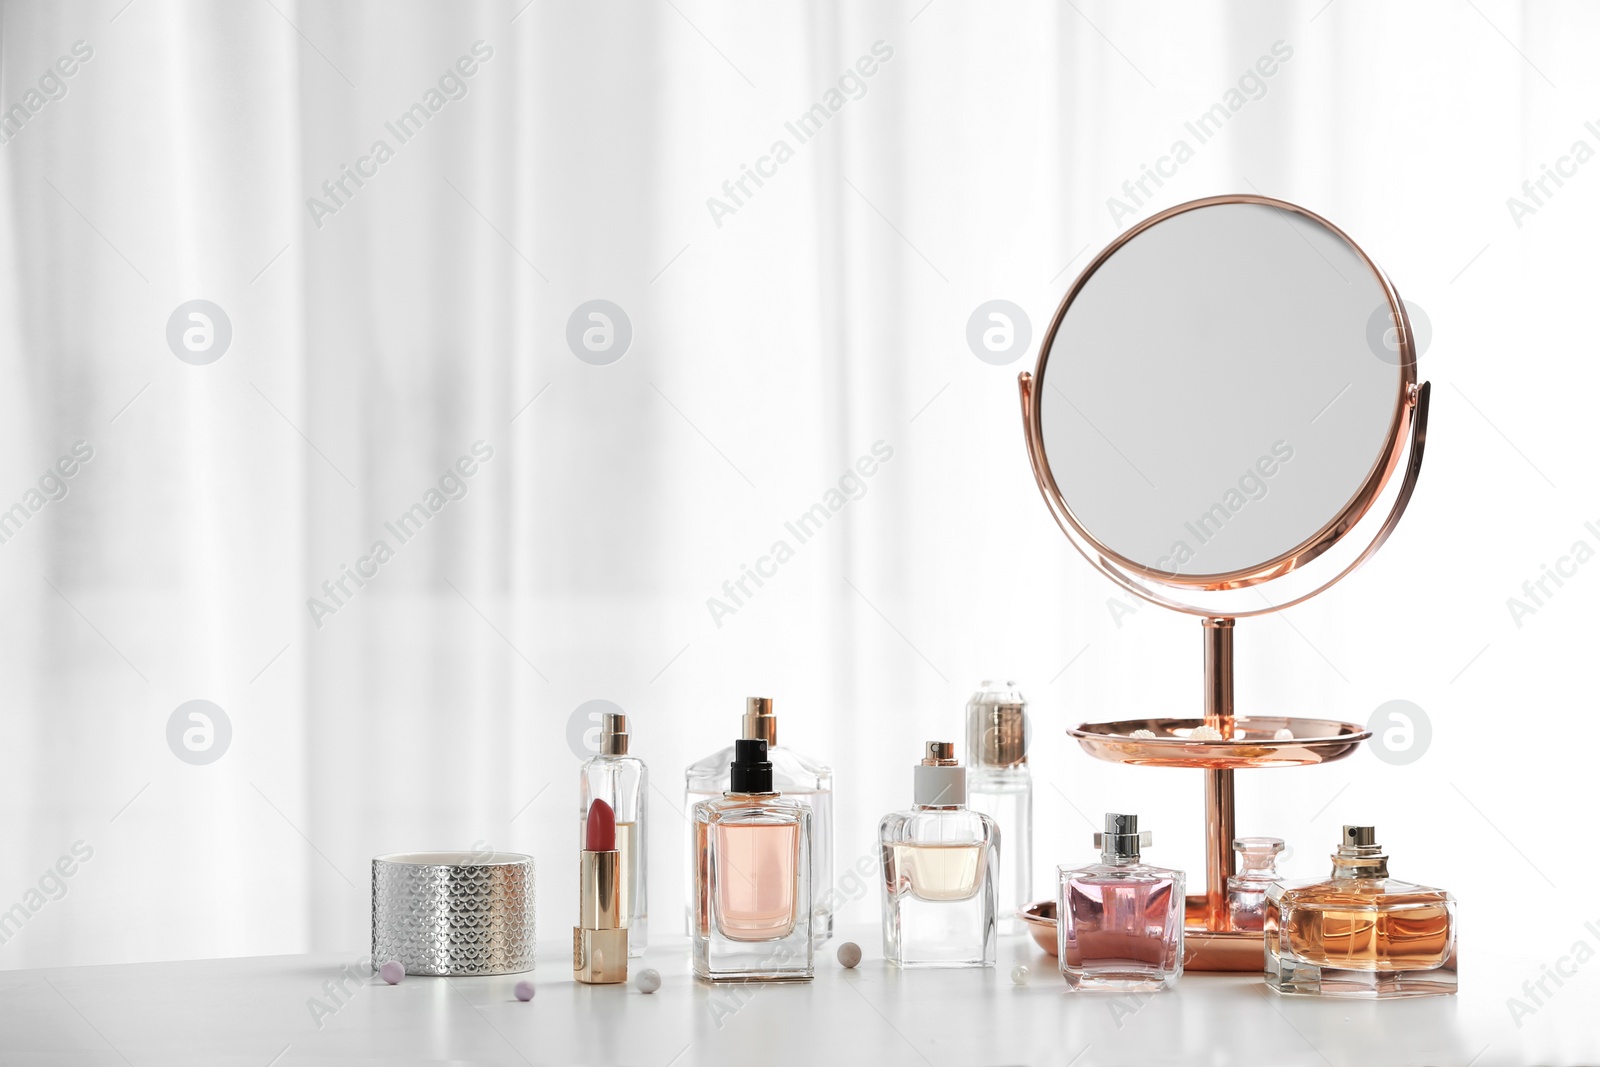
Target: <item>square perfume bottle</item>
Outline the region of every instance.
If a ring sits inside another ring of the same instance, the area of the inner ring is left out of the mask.
[[[992,817],[966,807],[965,769],[956,763],[952,742],[928,742],[924,760],[915,768],[913,808],[886,816],[880,823],[880,847],[884,876],[883,911],[885,960],[902,967],[993,967],[996,954],[997,886],[1001,847],[1000,833]]]
[[[1293,887],[1280,883],[1268,890],[1265,916],[1266,982],[1278,993],[1376,999],[1453,994],[1457,991],[1455,901],[1447,891],[1391,879],[1386,855],[1377,843],[1373,826],[1345,826],[1328,881]]]
[[[811,806],[775,793],[765,740],[744,738],[735,743],[728,791],[720,798],[703,800],[694,806],[695,922],[691,941],[695,974],[710,980],[808,980],[814,976],[811,927]]]
[[[1141,851],[1152,843],[1151,833],[1139,831],[1137,815],[1105,814],[1105,832],[1094,834],[1094,843],[1101,848],[1101,863],[1077,868],[1060,867],[1057,906],[1059,967],[1071,990],[1154,991],[1170,988],[1183,973],[1185,894],[1183,872],[1142,864]]]
[[[811,935],[820,944],[832,936],[833,876],[832,872],[833,792],[832,773],[829,766],[780,744],[774,700],[764,697],[747,698],[739,736],[748,739],[762,739],[768,744],[768,760],[773,766],[773,789],[786,797],[810,807],[811,864],[813,873]],[[729,788],[730,765],[735,752],[730,745],[688,766],[685,777],[685,815],[692,830],[694,806],[707,799],[719,799]],[[692,937],[695,925],[693,871],[688,876],[687,930]]]

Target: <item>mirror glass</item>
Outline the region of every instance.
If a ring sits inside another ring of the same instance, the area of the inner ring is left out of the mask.
[[[1379,274],[1343,236],[1311,217],[1267,205],[1229,202],[1187,209],[1134,234],[1080,282],[1052,338],[1037,387],[1044,458],[1070,512],[1091,539],[1129,563],[1163,574],[1194,578],[1251,572],[1308,544],[1344,513],[1391,449],[1404,382],[1395,336],[1400,327]]]

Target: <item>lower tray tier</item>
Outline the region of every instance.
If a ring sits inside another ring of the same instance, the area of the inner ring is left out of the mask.
[[[1191,896],[1186,899],[1187,919],[1184,938],[1184,968],[1198,972],[1262,972],[1266,963],[1263,933],[1237,931],[1213,932],[1204,927],[1205,897]],[[1018,915],[1037,944],[1052,957],[1058,954],[1056,905],[1055,901],[1040,901],[1019,910]]]

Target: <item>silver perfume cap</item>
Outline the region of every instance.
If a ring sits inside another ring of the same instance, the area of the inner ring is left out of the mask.
[[[1339,847],[1333,855],[1335,871],[1362,877],[1387,877],[1387,855],[1377,842],[1374,826],[1345,825],[1342,829]]]
[[[1153,836],[1149,831],[1139,832],[1138,827],[1138,816],[1133,814],[1122,814],[1106,813],[1104,817],[1104,831],[1094,834],[1094,844],[1101,849],[1102,860],[1109,864],[1124,864],[1138,861],[1141,857],[1141,848],[1153,845]]]
[[[629,748],[629,734],[626,715],[618,713],[603,713],[599,741],[599,750],[602,755],[627,755]]]
[[[926,742],[924,759],[914,770],[914,803],[919,806],[934,807],[950,807],[963,806],[966,802],[966,790],[965,769],[956,762],[953,742]]]

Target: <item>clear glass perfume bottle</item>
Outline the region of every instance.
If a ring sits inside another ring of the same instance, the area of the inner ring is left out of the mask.
[[[1152,991],[1170,988],[1183,973],[1185,894],[1183,872],[1142,864],[1141,849],[1151,844],[1151,833],[1138,831],[1138,816],[1106,813],[1103,833],[1094,834],[1094,844],[1101,848],[1101,863],[1079,868],[1060,868],[1057,905],[1059,969],[1073,990]]]
[[[1237,873],[1227,879],[1227,900],[1232,929],[1239,931],[1263,931],[1267,890],[1280,879],[1275,866],[1277,856],[1286,848],[1283,840],[1271,837],[1244,837],[1235,839],[1232,846],[1237,853]]]
[[[602,718],[599,753],[583,763],[580,769],[580,798],[579,837],[581,849],[592,802],[603,799],[615,813],[616,848],[620,855],[620,910],[628,933],[629,957],[644,955],[648,932],[646,823],[648,776],[644,761],[628,754],[629,733],[625,714],[605,713]]]
[[[879,835],[884,875],[883,914],[884,959],[901,967],[967,967],[994,966],[996,953],[996,881],[1002,858],[1001,833],[991,816],[967,808],[965,769],[958,765],[951,742],[928,742],[924,759],[915,769],[913,808],[883,817]]]
[[[811,930],[819,944],[833,936],[833,785],[831,768],[778,744],[777,720],[771,698],[748,697],[740,734],[745,739],[762,739],[768,744],[768,758],[773,766],[773,788],[788,798],[808,806],[812,812],[810,827],[813,873],[813,912]],[[702,800],[720,798],[729,788],[729,768],[735,752],[732,745],[694,763],[686,771],[685,811],[690,827],[694,826],[693,810]],[[692,870],[686,930],[692,935],[694,928]]]
[[[1455,901],[1448,892],[1390,878],[1386,855],[1376,841],[1373,826],[1345,826],[1328,881],[1294,887],[1279,883],[1268,889],[1266,911],[1266,981],[1276,992],[1376,999],[1452,994],[1457,991]]]
[[[1027,757],[1030,734],[1024,697],[1014,682],[986,680],[967,703],[968,807],[993,817],[1005,841],[996,890],[1000,934],[1011,934],[1023,930],[1018,911],[1032,902],[1032,841],[1033,787]]]
[[[743,739],[736,741],[729,769],[730,787],[721,797],[699,801],[693,809],[695,926],[691,934],[695,974],[710,980],[804,980],[813,978],[811,833],[812,809],[773,790],[774,771],[764,739]]]

